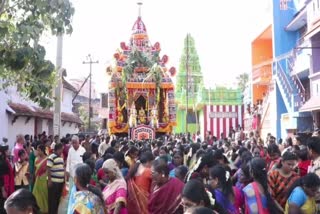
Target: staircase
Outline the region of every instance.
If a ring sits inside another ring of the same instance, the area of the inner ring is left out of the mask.
[[[268,87],[268,90],[265,97],[264,97],[262,105],[262,111],[260,117],[260,125],[259,123],[260,130],[265,129],[269,129],[270,123],[270,115],[269,113],[270,109],[269,109],[271,104],[270,104],[272,99],[270,97],[272,96],[274,89],[274,83],[272,80]]]
[[[271,94],[274,89],[273,88],[273,83],[270,83],[269,86],[268,93],[267,91],[266,96],[263,100],[262,107],[261,117],[260,124],[261,128],[266,118],[267,112],[269,108],[270,104],[270,98]]]
[[[294,66],[295,57],[292,55],[290,55],[284,59],[280,61],[274,62],[275,69],[275,78],[279,87],[280,92],[284,100],[285,105],[289,113],[290,112],[294,112],[298,111],[305,101],[305,90],[298,76],[293,72]]]
[[[283,68],[280,62],[278,61],[276,62],[274,62],[275,70],[275,78],[281,94],[283,98],[285,105],[288,111],[291,111],[293,104],[292,97],[293,99],[292,93],[293,95],[293,89],[292,87],[293,83],[289,81],[289,79],[287,76],[287,75],[283,69]]]
[[[294,69],[294,64],[296,59],[296,55],[294,53],[293,56],[286,59],[287,63],[287,66],[291,75],[292,76],[290,76],[293,82],[295,88],[297,89],[295,94],[294,97],[294,111],[298,111],[301,106],[305,103],[305,89],[300,80],[297,74]]]

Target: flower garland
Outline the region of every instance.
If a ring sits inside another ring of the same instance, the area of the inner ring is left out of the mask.
[[[193,173],[198,170],[199,167],[201,163],[202,159],[202,157],[200,157],[197,161],[195,165],[193,167],[189,172],[188,176],[187,177],[187,181],[186,179],[187,183],[190,179]]]

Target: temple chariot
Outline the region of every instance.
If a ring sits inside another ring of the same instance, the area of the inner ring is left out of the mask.
[[[174,93],[174,84],[171,78],[177,73],[174,67],[167,69],[166,65],[168,61],[168,55],[160,56],[161,47],[159,41],[152,45],[149,40],[146,27],[139,14],[138,18],[132,28],[132,34],[130,38],[129,43],[121,42],[120,47],[114,55],[114,64],[107,67],[107,72],[110,76],[108,101],[109,109],[108,128],[110,134],[125,136],[129,136],[130,139],[153,139],[160,135],[168,134],[172,132],[173,128],[176,124],[176,109]]]

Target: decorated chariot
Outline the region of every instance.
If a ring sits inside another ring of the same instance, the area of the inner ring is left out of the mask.
[[[121,49],[117,50],[114,56],[114,64],[107,67],[107,72],[111,77],[109,84],[109,100],[108,98],[109,109],[108,128],[110,134],[121,135],[127,135],[132,139],[153,139],[158,135],[171,133],[176,123],[176,110],[174,94],[174,85],[171,78],[177,73],[174,67],[167,69],[166,64],[169,60],[167,55],[160,57],[161,46],[157,41],[154,45],[150,43],[145,25],[140,17],[140,14],[132,29],[132,33],[129,44],[122,42],[120,45]]]

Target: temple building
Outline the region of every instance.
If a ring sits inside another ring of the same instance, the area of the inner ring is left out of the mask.
[[[175,133],[184,133],[189,132],[193,134],[200,132],[201,136],[206,136],[209,130],[212,136],[216,136],[218,139],[228,137],[231,133],[231,131],[243,126],[243,108],[242,93],[240,89],[229,88],[222,86],[217,86],[209,88],[205,88],[198,55],[195,47],[195,43],[193,38],[189,33],[184,40],[184,46],[179,68],[177,75],[175,93],[177,109],[177,125],[175,128]]]

